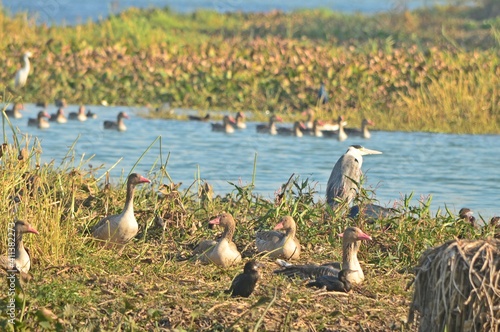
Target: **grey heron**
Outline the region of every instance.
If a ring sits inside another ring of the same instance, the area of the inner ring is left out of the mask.
[[[342,155],[335,165],[328,180],[326,192],[327,198],[327,203],[333,207],[334,207],[339,203],[335,200],[342,200],[349,204],[354,198],[357,192],[362,175],[361,169],[363,161],[363,155],[378,154],[382,154],[382,152],[365,148],[359,145],[353,145],[348,148],[346,153]]]
[[[23,67],[16,72],[14,85],[16,89],[22,87],[26,84],[27,80],[30,70],[30,64],[29,59],[32,55],[32,53],[30,52],[26,52],[23,56],[23,60],[24,64]]]
[[[321,83],[318,93],[317,100],[318,98],[318,104],[324,104],[328,103],[329,99],[328,92],[327,94],[326,88],[324,83]]]

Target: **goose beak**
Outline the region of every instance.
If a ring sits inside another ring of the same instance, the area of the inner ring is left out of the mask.
[[[277,224],[274,228],[274,230],[284,229],[283,228],[283,222],[281,222]]]
[[[220,221],[220,216],[216,217],[216,218],[209,221],[209,224],[212,225],[219,225]]]
[[[29,233],[31,233],[39,235],[39,232],[35,229],[33,227],[29,227],[26,232]]]
[[[151,183],[151,180],[148,179],[142,176],[141,176],[139,180],[140,183]]]

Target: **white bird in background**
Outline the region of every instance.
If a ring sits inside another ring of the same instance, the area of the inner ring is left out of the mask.
[[[30,69],[30,64],[29,59],[32,55],[32,53],[31,52],[28,52],[24,53],[23,58],[24,63],[23,67],[16,72],[15,81],[15,87],[16,89],[22,87],[26,84]]]

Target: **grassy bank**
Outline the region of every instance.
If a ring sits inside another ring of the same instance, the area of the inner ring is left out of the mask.
[[[183,15],[164,9],[141,10],[133,9],[98,22],[69,27],[37,26],[22,15],[13,18],[0,14],[0,44],[5,51],[0,56],[6,68],[0,75],[1,84],[10,88],[22,51],[34,51],[33,69],[27,85],[20,91],[8,90],[15,96],[31,102],[65,97],[72,103],[100,103],[103,99],[112,104],[137,105],[171,103],[173,107],[193,108],[201,111],[222,109],[253,111],[264,119],[263,111],[268,110],[296,119],[304,109],[316,106],[316,94],[321,81],[326,84],[332,101],[320,113],[329,119],[343,113],[352,125],[359,123],[364,116],[376,121],[378,129],[390,130],[451,132],[462,133],[500,133],[499,96],[500,59],[498,51],[500,22],[497,16],[481,7],[440,7],[436,8],[379,14],[371,16],[341,14],[325,10],[301,11],[288,14],[277,12],[265,14],[219,13],[204,11]]]
[[[415,325],[406,323],[412,289],[406,287],[412,279],[412,269],[425,249],[456,237],[479,238],[491,235],[491,229],[485,228],[482,233],[443,210],[432,216],[428,210],[429,202],[410,203],[411,197],[400,203],[398,217],[368,225],[362,220],[348,220],[325,206],[324,200],[314,201],[314,189],[307,180],[293,179],[274,200],[267,200],[253,194],[252,187],[234,187],[233,192],[223,196],[211,196],[202,192],[203,183],[194,183],[190,191],[180,191],[169,181],[166,169],[156,174],[143,174],[154,180],[152,184],[138,187],[135,199],[135,213],[140,225],[139,235],[121,253],[99,249],[89,236],[89,229],[105,215],[119,212],[124,204],[125,194],[123,184],[105,185],[90,171],[80,167],[82,163],[69,157],[63,165],[39,164],[41,147],[37,147],[20,157],[17,150],[9,146],[4,149],[0,162],[3,187],[0,200],[5,212],[0,215],[0,223],[5,227],[14,217],[28,221],[41,233],[24,237],[32,256],[32,279],[24,288],[18,299],[16,321],[17,330],[124,330],[160,331],[173,329],[194,331],[205,330],[345,330],[350,331],[368,329],[372,331],[415,330]],[[303,246],[302,262],[324,262],[341,259],[341,243],[337,235],[348,225],[357,225],[375,239],[363,245],[360,254],[367,281],[346,296],[307,289],[301,282],[292,282],[272,274],[276,266],[273,260],[257,256],[254,246],[255,230],[271,229],[280,216],[293,215],[298,224],[298,236]],[[208,219],[222,211],[232,212],[237,221],[235,241],[245,260],[256,258],[264,262],[263,279],[255,293],[249,299],[233,299],[224,294],[234,276],[241,272],[242,265],[226,269],[201,265],[192,259],[192,249],[202,238],[214,238],[219,231],[207,229]],[[1,330],[13,331],[3,310],[0,314]],[[0,252],[6,252],[7,233],[4,228],[0,234]],[[154,221],[159,215],[165,221],[165,228],[158,227]],[[0,307],[6,307],[9,296],[0,298]],[[0,293],[7,294],[6,283],[0,283]]]

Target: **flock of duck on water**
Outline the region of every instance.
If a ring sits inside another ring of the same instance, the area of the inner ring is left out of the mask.
[[[70,120],[84,122],[90,119],[96,119],[98,115],[89,110],[86,111],[85,105],[81,105],[78,110],[78,112],[70,112],[67,117],[64,110],[67,106],[67,101],[64,99],[54,101],[57,108],[56,113],[50,114],[46,111],[48,104],[44,102],[35,104],[36,106],[45,108],[39,111],[36,118],[29,118],[27,125],[31,127],[36,127],[40,129],[46,129],[50,128],[50,122],[61,124],[67,123]],[[129,118],[125,112],[120,112],[117,116],[117,121],[111,121],[107,120],[103,122],[103,128],[113,130],[124,131],[128,130],[123,120]],[[15,103],[11,109],[5,110],[6,116],[13,119],[20,119],[24,117],[21,112],[24,108],[23,103]]]
[[[368,127],[374,125],[374,122],[368,119],[363,119],[360,128],[346,128],[347,123],[343,116],[339,116],[336,123],[327,123],[315,118],[315,112],[311,109],[301,114],[307,117],[305,121],[295,121],[292,127],[279,127],[275,124],[284,120],[278,115],[274,114],[270,115],[268,124],[257,124],[256,129],[257,133],[276,135],[302,137],[305,135],[309,135],[317,137],[335,137],[340,141],[344,141],[350,136],[357,136],[367,139],[371,137]],[[212,131],[229,133],[233,133],[239,129],[246,129],[245,116],[244,112],[238,112],[235,117],[227,115],[223,117],[222,123],[211,123]],[[207,122],[210,120],[210,114],[208,113],[204,116],[188,116],[189,120]]]
[[[310,279],[307,287],[325,288],[329,291],[349,292],[353,284],[361,284],[365,277],[357,255],[362,242],[373,239],[357,227],[348,227],[338,236],[342,237],[342,262],[300,265],[286,262],[290,260],[300,261],[301,245],[296,236],[297,230],[295,220],[290,216],[283,216],[272,230],[259,231],[255,235],[255,245],[258,251],[275,260],[280,267],[273,273],[292,277]],[[137,235],[139,226],[134,214],[134,190],[137,185],[151,182],[150,180],[136,173],[128,175],[125,205],[121,213],[104,217],[92,228],[92,235],[100,245],[110,249],[121,249]],[[337,161],[328,180],[326,194],[327,203],[334,209],[341,203],[348,207],[356,196],[362,175],[363,156],[383,153],[365,148],[359,145],[352,145]],[[242,257],[232,238],[236,230],[236,221],[230,213],[223,212],[208,222],[212,225],[220,225],[224,230],[222,236],[215,240],[205,240],[200,242],[193,252],[195,258],[205,264],[214,264],[225,268],[241,263]],[[338,122],[330,127],[313,118],[313,112],[309,110],[307,124],[296,122],[293,128],[277,128],[274,123],[281,120],[277,115],[272,115],[268,124],[257,125],[257,132],[262,133],[300,136],[305,133],[317,136],[337,136],[339,140],[345,140],[347,136],[342,116],[338,118]],[[23,234],[38,234],[37,230],[26,221],[17,220],[13,225],[15,232],[15,246],[14,261],[5,257],[0,257],[0,265],[6,270],[27,274],[31,266],[30,258],[23,244]],[[260,277],[259,271],[260,263],[251,259],[244,266],[243,273],[234,278],[227,292],[234,296],[248,297],[253,291]],[[353,217],[362,212],[366,218],[383,218],[392,216],[396,211],[371,204],[362,207],[352,206],[349,215]],[[46,129],[49,125],[45,118],[61,123],[65,122],[64,112],[65,102],[57,104],[59,111],[52,117],[41,110],[37,119],[29,119],[27,124]],[[235,121],[228,116],[224,117],[223,123],[212,124],[213,131],[232,132],[236,128],[245,129],[244,114],[239,112]],[[104,129],[126,130],[122,118],[127,118],[126,114],[120,113],[116,122],[104,122]],[[85,113],[85,108],[80,106],[79,113],[69,113],[68,119],[82,121],[96,117],[90,112]],[[362,128],[351,132],[369,138],[368,125],[374,125],[368,120],[363,120]],[[24,85],[27,78],[27,72],[16,74],[16,87]],[[21,118],[20,110],[16,103],[13,109],[5,112],[8,117]],[[329,100],[323,84],[318,93],[318,99],[322,104]],[[459,216],[472,222],[470,209],[462,209]],[[203,118],[191,117],[190,120],[208,121],[211,116],[207,115]],[[496,217],[491,220],[500,230],[500,218]],[[29,71],[29,54],[24,54],[25,68],[27,62]]]

